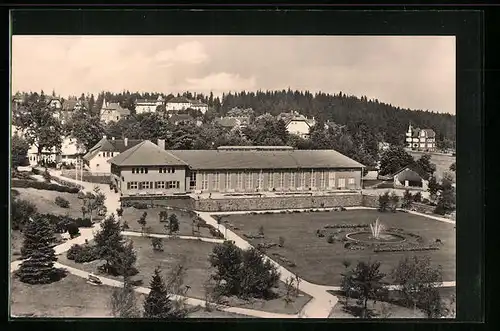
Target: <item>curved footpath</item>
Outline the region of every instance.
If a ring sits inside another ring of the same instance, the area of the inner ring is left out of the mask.
[[[299,289],[313,298],[303,307],[299,314],[293,315],[271,313],[263,311],[234,307],[222,306],[216,306],[221,310],[251,316],[263,318],[328,318],[332,308],[337,304],[338,298],[326,291],[331,290],[340,290],[339,286],[326,286],[314,284],[301,279]],[[200,212],[196,211],[197,215],[203,219],[206,223],[220,229],[221,233],[226,235],[225,240],[233,240],[235,245],[243,249],[252,247],[248,242],[226,227],[223,223],[219,224],[211,215],[245,214],[249,211],[221,212]],[[71,179],[60,176],[60,172],[51,172],[52,175],[68,181],[83,184],[85,191],[92,191],[95,186],[100,187],[107,197],[105,203],[108,215],[115,212],[120,206],[119,195],[113,191],[110,191],[108,185],[83,182],[81,183]],[[94,232],[100,230],[100,224],[96,223],[92,228],[81,228],[80,236],[55,247],[56,255],[64,253],[74,244],[83,244],[86,240],[93,240]],[[296,277],[294,274],[270,258],[266,256],[264,257],[269,260],[280,270],[280,280],[284,281],[290,277]],[[57,263],[58,267],[67,269],[70,273],[84,278],[88,277],[90,273]],[[203,238],[188,236],[176,236],[181,239],[197,240],[220,243],[224,240],[212,238]],[[448,223],[456,223],[452,220],[411,211],[406,212]],[[122,286],[122,282],[99,276],[104,284],[117,287]],[[205,305],[205,301],[199,299],[186,297],[187,303],[194,306]],[[122,234],[129,236],[142,236],[142,233],[126,231]],[[149,294],[149,288],[135,287],[137,292]],[[21,261],[13,261],[11,265],[11,272],[18,268]],[[442,287],[455,287],[455,282],[443,282]],[[159,234],[148,234],[153,237],[167,238],[172,236]],[[276,214],[284,210],[267,210],[265,211],[256,211],[258,213],[272,212]],[[347,207],[348,210],[357,209],[376,209],[368,207]],[[330,210],[333,208],[315,208],[315,210]],[[292,209],[300,211],[306,211],[311,209]],[[388,288],[398,287],[393,285]]]

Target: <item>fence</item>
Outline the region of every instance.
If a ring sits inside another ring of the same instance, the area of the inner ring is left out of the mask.
[[[95,183],[102,184],[109,184],[111,183],[110,174],[108,173],[99,173],[82,172],[75,170],[62,170],[61,175],[65,177],[73,179],[77,178],[82,180],[82,181]]]

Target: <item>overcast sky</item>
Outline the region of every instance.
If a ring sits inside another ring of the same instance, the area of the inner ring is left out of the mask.
[[[44,91],[49,94],[54,89],[62,96],[96,93],[103,90],[114,92],[130,91],[174,93],[186,91],[220,94],[228,91],[279,89],[294,89],[335,93],[341,92],[358,96],[362,95],[405,108],[428,110],[455,114],[455,38],[446,36],[424,37],[320,36],[89,36],[12,36],[12,91]]]

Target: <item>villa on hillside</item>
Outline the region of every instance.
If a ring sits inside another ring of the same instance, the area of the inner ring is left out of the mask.
[[[157,107],[165,105],[165,101],[161,95],[159,96],[158,96],[157,100],[153,100],[139,99],[135,101],[135,110],[136,114],[147,113],[156,112]]]
[[[216,150],[165,150],[165,140],[158,140],[158,145],[146,140],[140,143],[109,160],[111,167],[111,180],[123,196],[142,196],[169,195],[193,193],[232,192],[308,192],[312,191],[327,192],[334,190],[360,190],[363,165],[333,150],[297,150],[287,146],[278,146],[258,147],[254,146],[220,147]]]
[[[302,115],[295,111],[291,111],[290,113],[282,113],[277,116],[277,120],[283,120],[289,133],[297,135],[303,138],[307,138],[309,135],[310,128],[314,126],[316,122],[314,118],[313,119],[309,119],[303,115]]]
[[[120,119],[124,118],[128,118],[130,115],[130,110],[122,107],[119,103],[109,103],[105,101],[107,100],[103,100],[103,105],[101,109],[100,116],[101,121],[107,124],[108,123],[112,121],[118,122]]]
[[[176,97],[166,102],[165,107],[166,112],[185,110],[189,109],[198,110],[203,114],[205,114],[208,109],[208,105],[205,104],[197,100],[191,100],[185,97]]]
[[[49,149],[44,148],[39,158],[38,153],[38,148],[34,144],[30,146],[27,155],[30,165],[31,166],[36,166],[41,161],[50,162],[54,162],[58,164],[65,164],[67,165],[76,163],[78,158],[84,154],[85,150],[77,143],[76,139],[68,137],[64,137],[60,149],[53,147]]]
[[[107,161],[141,142],[141,140],[117,139],[114,138],[108,139],[107,136],[103,136],[103,138],[84,155],[83,159],[86,166],[92,173],[110,173],[110,165]]]
[[[410,123],[407,133],[406,131],[406,143],[407,147],[413,150],[423,151],[428,152],[432,152],[436,150],[436,139],[435,141],[436,135],[433,129],[427,129],[413,128]]]

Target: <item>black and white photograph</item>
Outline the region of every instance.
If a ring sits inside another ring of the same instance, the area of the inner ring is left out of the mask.
[[[11,36],[10,197],[10,317],[191,319],[204,318],[455,319],[456,311],[456,37],[446,35],[38,35]]]

